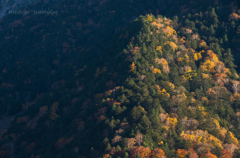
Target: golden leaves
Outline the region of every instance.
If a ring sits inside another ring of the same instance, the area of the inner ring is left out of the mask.
[[[174,52],[176,49],[177,51],[178,47],[175,43],[171,41],[168,41],[164,43],[164,45],[169,44]]]
[[[157,46],[156,49],[157,50],[161,52],[162,52],[162,46]]]
[[[175,89],[175,85],[173,83],[166,81],[165,80],[165,84],[167,84],[173,89]]]
[[[169,117],[168,113],[164,114],[162,113],[158,115],[160,116],[159,117],[162,123],[165,123],[163,124],[163,128],[164,128],[168,131],[170,127],[173,127],[174,130],[176,126],[178,121],[176,117],[175,116],[171,117]]]
[[[152,16],[150,15],[148,15],[146,20],[150,22],[154,21],[152,20]]]
[[[198,59],[198,54],[196,53],[194,53],[194,60],[197,61]]]
[[[215,71],[214,66],[215,68],[215,63],[212,61],[208,59],[209,60],[207,60],[203,63],[204,64],[199,67],[204,71],[214,72]]]
[[[187,130],[189,131],[182,131],[182,133],[180,135],[181,138],[190,140],[193,143],[197,145],[198,144],[206,143],[212,146],[219,146],[222,150],[223,148],[222,143],[223,143],[222,141],[210,134],[206,131],[201,130],[191,131]]]
[[[177,62],[181,62],[184,58],[180,57],[178,57],[177,60]]]
[[[236,139],[231,131],[228,131],[228,133],[233,144],[238,145],[239,145],[239,143],[237,139],[237,137]]]
[[[207,45],[205,41],[203,40],[201,40],[199,44],[199,47],[203,47]]]
[[[134,62],[132,62],[132,64],[130,66],[130,72],[133,72],[136,67]]]
[[[155,67],[152,71],[152,73],[157,74],[155,73],[160,73],[161,75],[161,70],[156,68]]]
[[[164,33],[167,33],[167,37],[168,37],[174,34],[176,35],[177,34],[176,31],[177,30],[175,30],[169,26],[167,26],[167,27],[162,29]]]
[[[204,73],[202,73],[202,78],[204,79],[209,78],[209,75]]]

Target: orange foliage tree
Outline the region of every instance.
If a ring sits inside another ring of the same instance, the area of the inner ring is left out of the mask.
[[[213,154],[209,151],[206,153],[201,155],[200,158],[217,158],[217,156]]]
[[[165,154],[163,150],[159,148],[154,148],[152,152],[151,153],[151,158],[157,158],[155,157],[161,158],[165,158]]]
[[[131,158],[135,158],[137,155],[139,153],[141,157],[146,158],[144,157],[149,157],[151,153],[151,151],[149,147],[137,146],[139,147],[133,147],[131,151],[130,152],[130,156]]]
[[[232,155],[228,150],[224,149],[222,150],[222,154],[221,158],[232,158]]]
[[[176,153],[180,158],[184,158],[188,153],[189,152],[183,149],[178,149],[176,152]]]

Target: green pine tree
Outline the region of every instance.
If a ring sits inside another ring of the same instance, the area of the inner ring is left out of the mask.
[[[129,155],[127,151],[126,153],[125,151],[124,156],[123,158],[129,158]]]
[[[140,154],[138,153],[137,152],[136,158],[141,158]]]

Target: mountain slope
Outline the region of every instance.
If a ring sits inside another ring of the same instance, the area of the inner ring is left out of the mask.
[[[214,154],[218,157],[222,154],[229,154],[239,146],[237,129],[239,129],[237,108],[239,97],[238,90],[233,88],[239,85],[239,77],[232,73],[227,65],[232,62],[230,52],[226,50],[227,56],[221,62],[222,56],[215,54],[197,34],[191,30],[184,28],[176,22],[160,16],[156,18],[149,15],[137,19],[128,26],[127,30],[114,40],[106,53],[109,57],[104,60],[105,64],[96,69],[96,73],[89,76],[88,83],[83,88],[68,90],[60,87],[38,99],[34,106],[30,106],[23,114],[18,115],[13,124],[1,138],[5,144],[1,147],[7,156],[13,154],[17,157],[39,156],[44,157],[73,157],[84,156],[89,157],[110,156],[114,157],[128,155],[133,158],[139,153],[141,157],[145,156],[164,155],[168,157],[176,157],[189,152],[193,155],[209,155]],[[91,69],[85,68],[77,74],[83,76]],[[129,41],[127,47],[125,41]],[[191,41],[190,45],[185,41]],[[178,35],[185,34],[185,37]],[[14,150],[10,147],[14,145]]]
[[[239,111],[238,107],[239,101],[238,85],[239,79],[234,66],[232,53],[238,50],[237,39],[238,14],[232,14],[231,9],[236,9],[236,4],[220,1],[218,5],[215,1],[190,2],[178,1],[129,1],[124,1],[64,1],[54,8],[60,13],[56,15],[36,15],[30,16],[10,15],[2,20],[1,25],[1,70],[1,116],[6,118],[0,124],[4,124],[1,130],[1,155],[19,157],[99,157],[105,155],[105,157],[129,157],[135,157],[139,151],[140,156],[159,156],[176,157],[189,151],[194,155],[226,155],[238,148]],[[142,16],[130,23],[134,19],[145,12],[172,16],[178,13],[172,20],[159,16]],[[26,8],[41,9],[42,2]],[[12,120],[12,125],[8,128],[2,129],[9,125]]]

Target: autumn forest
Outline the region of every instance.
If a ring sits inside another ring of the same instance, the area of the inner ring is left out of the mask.
[[[58,11],[58,14],[27,15],[9,14],[0,19],[0,154],[0,158],[240,158],[240,151],[240,79],[239,75],[240,71],[240,2],[232,0],[181,0],[177,1],[169,0],[67,0],[62,0],[57,3],[44,0],[39,0],[22,8],[27,11],[40,10],[49,10]]]

